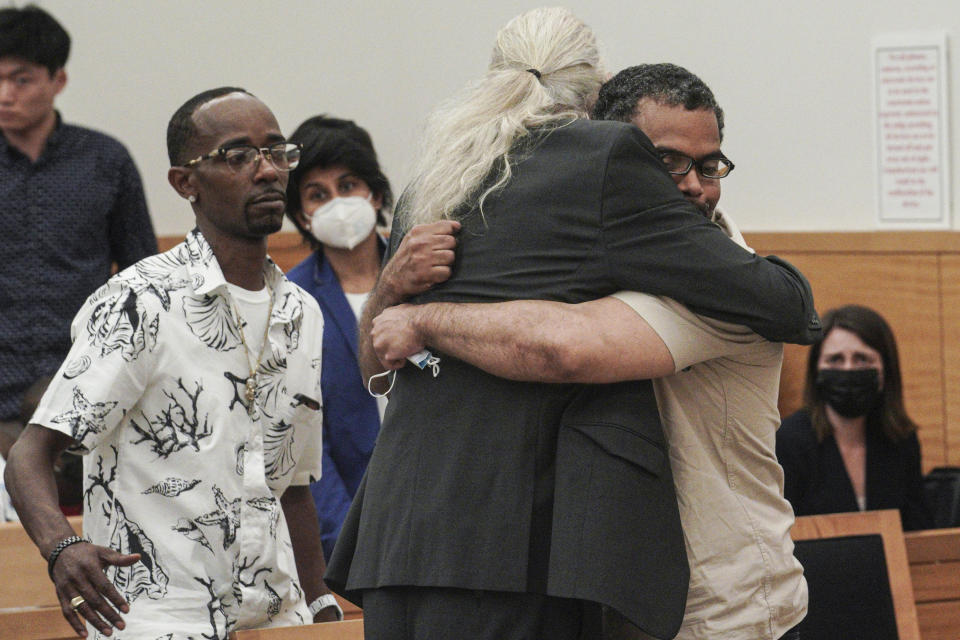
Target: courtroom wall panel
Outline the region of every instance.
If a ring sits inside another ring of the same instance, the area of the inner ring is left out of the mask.
[[[943,382],[945,402],[945,423],[944,436],[948,462],[952,465],[960,465],[960,255],[949,254],[941,256],[941,276],[943,292],[942,301],[943,329],[943,358],[945,373]]]

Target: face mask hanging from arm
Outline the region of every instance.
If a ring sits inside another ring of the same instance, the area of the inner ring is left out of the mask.
[[[369,394],[375,398],[384,397],[388,395],[392,389],[396,380],[396,370],[389,370],[374,375],[370,377],[367,383],[367,389]],[[438,376],[440,368],[439,366],[440,358],[433,355],[429,350],[422,350],[406,358],[421,370],[430,367],[432,374],[434,378]],[[390,384],[387,390],[383,393],[373,392],[371,386],[374,379],[383,376],[388,376],[393,374],[390,380]]]

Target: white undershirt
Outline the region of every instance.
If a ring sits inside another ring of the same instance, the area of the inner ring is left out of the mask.
[[[344,292],[344,295],[354,314],[358,322],[361,315],[363,306],[369,297],[370,292],[358,293],[350,293]],[[383,420],[388,398],[385,396],[376,397],[379,416],[382,423]]]
[[[227,282],[228,289],[241,319],[243,336],[248,349],[248,360],[250,367],[254,366],[263,344],[264,334],[268,321],[268,311],[270,307],[270,291],[266,286],[259,291],[251,291]]]
[[[362,308],[368,298],[369,298],[370,292],[358,293],[350,293],[344,292],[345,297],[353,312],[358,321],[362,312]]]

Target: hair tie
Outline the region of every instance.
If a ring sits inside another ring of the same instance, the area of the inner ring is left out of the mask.
[[[538,70],[534,68],[528,68],[530,69],[526,69],[526,71],[533,74],[539,81],[541,78],[541,72]]]

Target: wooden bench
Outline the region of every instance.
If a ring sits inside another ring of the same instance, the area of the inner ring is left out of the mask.
[[[336,594],[334,594],[338,601],[344,613],[344,620],[346,621],[358,619],[362,619],[362,611],[359,607]]]
[[[46,563],[20,524],[15,522],[1,522],[0,527],[0,566],[3,572],[3,578],[0,582],[0,640],[58,640],[77,637],[62,615],[54,586],[48,576]],[[338,597],[347,622],[362,619],[362,611],[355,605]],[[314,636],[334,640],[346,640],[352,637],[362,638],[362,621],[359,626],[355,624],[342,627],[344,633],[351,629],[360,628],[359,636],[342,635]],[[76,516],[67,519],[76,532],[82,533],[82,517]],[[252,640],[255,636],[240,636]]]
[[[895,509],[875,511],[829,514],[797,517],[790,536],[796,541],[825,539],[876,534],[881,536],[884,559],[888,575],[899,640],[917,640],[921,638],[911,583],[911,577],[899,514]]]
[[[2,567],[4,579],[0,581],[0,640],[59,640],[78,637],[62,616],[55,589],[47,574],[47,565],[21,525],[15,522],[0,523],[0,567]],[[82,527],[82,517],[75,516],[67,519],[79,535]]]
[[[4,579],[0,581],[0,609],[23,607],[50,606],[60,607],[55,589],[47,574],[47,564],[21,525],[16,522],[1,522],[0,527],[0,565],[3,569]],[[75,531],[80,532],[82,525],[82,517],[74,516],[68,519]]]
[[[960,528],[910,532],[904,535],[922,640],[956,640],[960,635]]]
[[[230,634],[229,640],[364,640],[363,621],[359,619],[291,627],[237,631]]]
[[[70,640],[79,638],[63,617],[59,606],[53,607],[32,607],[0,609],[0,640]]]

